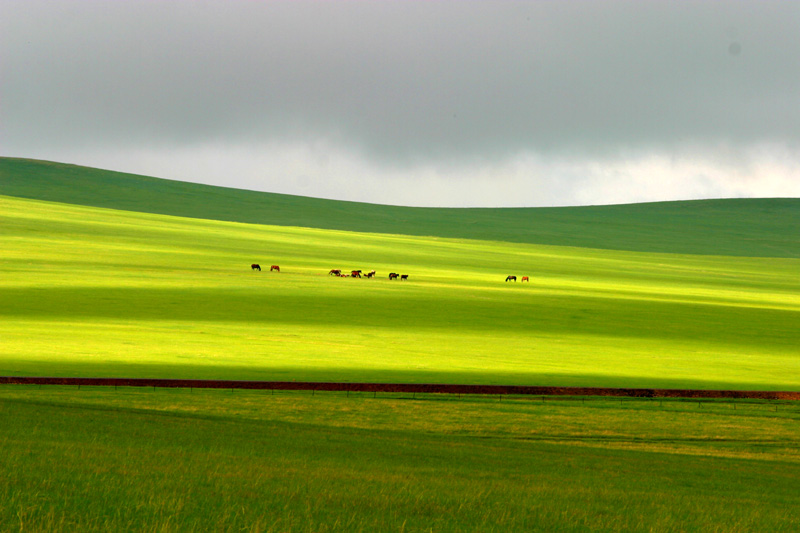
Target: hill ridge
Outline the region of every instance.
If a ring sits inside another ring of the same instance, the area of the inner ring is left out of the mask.
[[[696,200],[574,207],[500,208],[440,208],[392,206],[263,192],[184,182],[62,163],[0,156],[0,195],[122,210],[236,222],[422,236],[473,239],[646,252],[715,255],[800,258],[800,198]]]

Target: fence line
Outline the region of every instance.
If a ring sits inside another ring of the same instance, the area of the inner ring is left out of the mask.
[[[319,382],[274,381],[164,379],[134,378],[27,377],[17,376],[0,376],[0,384],[91,386],[176,388],[187,388],[279,390],[311,390],[313,395],[316,391],[346,391],[350,392],[425,393],[486,395],[575,396],[599,396],[629,398],[666,398],[800,400],[800,391],[757,391],[633,388],[559,387],[496,385],[381,383]]]

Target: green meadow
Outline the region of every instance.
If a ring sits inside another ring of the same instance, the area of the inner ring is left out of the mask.
[[[703,200],[603,206],[540,208],[480,208],[460,209],[403,207],[339,201],[217,187],[44,161],[0,157],[0,195],[130,211],[266,225],[289,226],[375,233],[441,237],[631,251],[725,256],[800,258],[800,198]]]
[[[24,375],[470,383],[736,389],[797,389],[800,384],[800,277],[800,260],[661,254],[257,225],[173,217],[2,197],[0,203],[3,237],[0,303],[2,346],[0,375]],[[347,279],[328,276],[330,268],[377,270],[376,279]],[[388,272],[408,273],[409,281],[388,281]],[[529,283],[503,281],[508,274],[531,277]],[[263,272],[250,271],[253,261],[262,264]],[[271,264],[281,265],[281,273],[268,272]]]
[[[59,164],[0,157],[0,375],[444,383],[775,390],[800,390],[800,199],[730,200],[555,209],[422,209],[367,205],[208,187]],[[0,531],[769,531],[798,531],[799,403],[331,393],[0,386]],[[329,277],[332,269],[378,271],[375,280]],[[389,271],[409,275],[409,281],[388,281]]]
[[[0,531],[270,531],[275,532],[470,531],[493,532],[520,531],[796,531],[800,526],[797,497],[800,406],[796,403],[648,401],[644,400],[505,398],[381,395],[247,391],[175,390],[0,386],[0,472]]]

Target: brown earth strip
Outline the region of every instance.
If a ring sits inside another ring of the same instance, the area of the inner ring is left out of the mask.
[[[365,392],[422,393],[496,395],[575,396],[601,396],[643,398],[678,398],[800,400],[800,392],[780,391],[761,391],[619,388],[519,386],[503,385],[417,384],[322,382],[211,380],[116,378],[35,377],[0,376],[0,384],[138,387],[285,390],[338,391]]]

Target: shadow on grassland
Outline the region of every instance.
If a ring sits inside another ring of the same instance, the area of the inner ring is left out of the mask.
[[[379,332],[383,329],[495,332],[522,335],[545,334],[592,335],[673,340],[693,340],[739,345],[786,347],[800,345],[800,311],[682,302],[575,295],[566,297],[530,292],[527,298],[517,294],[513,300],[439,296],[428,298],[397,293],[319,295],[312,292],[288,294],[280,291],[222,291],[210,289],[48,287],[44,288],[9,288],[0,295],[0,316],[20,318],[172,321],[269,324],[308,326],[332,326],[345,332],[347,328],[367,328]]]

